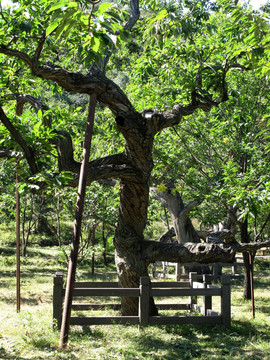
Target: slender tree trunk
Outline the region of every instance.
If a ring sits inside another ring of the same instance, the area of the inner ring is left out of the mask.
[[[57,197],[57,208],[56,212],[57,222],[57,236],[59,247],[63,246],[62,245],[61,236],[61,231],[60,214],[60,195],[58,192]]]
[[[194,228],[188,213],[199,203],[196,201],[191,201],[186,207],[184,204],[180,194],[176,190],[173,194],[172,188],[174,187],[172,186],[165,191],[159,194],[153,187],[152,191],[154,191],[156,199],[159,199],[168,210],[171,216],[173,222],[173,226],[176,234],[177,240],[180,243],[193,242],[197,243],[200,242],[199,236]]]
[[[107,266],[107,249],[106,251],[107,243],[107,237],[105,235],[105,222],[103,219],[102,224],[102,239],[103,249],[104,249],[103,251],[103,255],[104,265]],[[104,212],[108,211],[107,210],[107,200],[105,197],[104,202]]]
[[[91,274],[93,275],[95,272],[95,256],[94,247],[96,242],[95,241],[95,224],[92,228],[92,243],[93,251],[91,261]]]
[[[24,258],[26,255],[26,249],[27,245],[26,236],[25,228],[26,222],[26,207],[24,207],[22,221],[22,254],[21,254]]]
[[[22,256],[25,257],[27,252],[27,248],[29,240],[29,237],[32,229],[35,225],[36,221],[33,220],[34,212],[34,199],[33,195],[31,195],[30,212],[29,218],[27,221],[26,207],[27,209],[27,202],[26,200],[23,213],[22,230]],[[26,226],[27,224],[27,228],[26,230]],[[28,220],[28,225],[27,223]]]
[[[227,213],[226,220],[225,218],[224,225],[224,229],[226,229],[228,230],[235,236],[237,229],[237,208],[233,207],[230,207],[229,211]]]
[[[163,204],[165,218],[166,224],[168,231],[170,231],[170,227],[169,222],[167,210],[165,205]]]
[[[192,223],[188,215],[185,215],[181,216],[181,215],[176,219],[174,219],[173,223],[176,230],[176,234],[178,234],[177,238],[183,240],[181,241],[177,241],[180,243],[193,242],[197,243],[201,241],[195,229],[194,228]]]
[[[243,253],[244,269],[244,291],[243,295],[245,299],[250,300],[251,298],[251,283],[250,274],[250,270],[249,253],[245,252]]]
[[[189,216],[189,212],[199,203],[196,201],[190,202],[186,207],[184,204],[181,196],[178,191],[174,192],[169,187],[165,192],[161,193],[156,193],[156,197],[167,207],[170,213],[173,223],[173,225],[178,243],[188,243],[186,242],[198,243],[200,242],[200,238],[197,232],[194,228],[191,220]],[[204,273],[210,273],[209,267],[195,266],[189,266],[185,265],[184,268],[185,273],[193,272]]]
[[[103,220],[102,225],[102,235],[103,247],[104,251],[103,249],[103,256],[104,264],[106,267],[108,263],[107,260],[107,249],[106,251],[107,243],[107,237],[105,235],[105,223]]]

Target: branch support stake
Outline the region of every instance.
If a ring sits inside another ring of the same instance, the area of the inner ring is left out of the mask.
[[[68,272],[65,295],[63,312],[61,329],[59,347],[61,349],[67,345],[68,341],[69,327],[71,312],[72,301],[75,279],[80,239],[82,218],[85,197],[87,176],[91,145],[93,130],[95,111],[97,95],[94,92],[90,97],[88,115],[85,133],[85,138],[83,146],[83,159],[81,164],[77,199],[72,241]]]

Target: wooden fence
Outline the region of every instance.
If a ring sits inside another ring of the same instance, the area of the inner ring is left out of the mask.
[[[168,324],[221,324],[229,328],[231,319],[230,288],[230,277],[226,276],[221,278],[221,287],[211,286],[211,275],[204,275],[200,276],[195,273],[190,273],[189,277],[189,281],[173,282],[150,282],[149,277],[140,277],[140,286],[137,288],[119,288],[117,282],[76,282],[73,295],[73,298],[81,297],[85,298],[89,297],[132,296],[139,298],[139,303],[138,316],[107,316],[75,317],[71,316],[70,321],[70,325],[95,325],[124,324],[138,324],[142,326]],[[183,309],[200,311],[203,316],[149,316],[149,297],[189,297],[189,302],[185,304],[156,304],[159,310],[164,309],[173,309],[178,310]],[[62,317],[62,308],[65,291],[63,280],[63,274],[58,272],[54,277],[53,300],[53,320],[60,330]],[[108,308],[120,309],[120,304],[111,303],[107,304],[77,303],[72,303],[72,310],[79,310],[102,309]],[[212,296],[220,296],[221,300],[221,314],[212,310]],[[197,296],[203,297],[203,306],[197,306]],[[202,282],[197,281],[201,278]]]
[[[181,270],[185,265],[190,267],[194,266],[199,267],[202,269],[211,267],[212,269],[213,281],[216,283],[218,279],[220,279],[222,275],[222,268],[229,267],[231,268],[231,273],[230,277],[235,279],[236,278],[240,278],[244,275],[238,273],[238,267],[243,267],[244,265],[242,257],[236,257],[235,262],[233,263],[224,263],[220,262],[216,263],[212,263],[205,265],[200,264],[195,262],[191,263],[183,264],[167,262],[157,262],[152,264],[152,275],[154,279],[160,277],[164,279],[169,278],[173,278],[177,281],[186,277],[183,274],[183,268],[181,272]],[[173,273],[169,273],[169,268],[174,268]],[[157,269],[161,267],[161,271]]]

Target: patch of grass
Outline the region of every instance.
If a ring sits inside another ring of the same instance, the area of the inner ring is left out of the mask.
[[[0,316],[1,320],[0,335],[0,359],[25,360],[35,359],[70,360],[76,359],[85,360],[97,359],[150,360],[201,359],[237,359],[241,360],[254,359],[270,359],[270,312],[269,308],[270,298],[270,260],[257,259],[255,263],[255,294],[256,318],[252,319],[251,302],[243,300],[243,280],[238,280],[232,284],[232,326],[228,329],[221,326],[199,325],[181,325],[151,326],[141,329],[136,326],[122,326],[118,325],[106,326],[71,327],[68,348],[62,351],[58,351],[59,332],[53,329],[52,322],[52,298],[53,276],[56,271],[62,271],[66,273],[66,268],[58,261],[60,252],[57,247],[43,248],[29,247],[28,257],[22,258],[21,273],[22,278],[21,291],[22,300],[20,313],[16,313],[16,279],[15,275],[16,265],[14,248],[2,247],[0,249]],[[90,268],[80,266],[77,273],[78,280],[116,280],[114,265],[105,268],[98,267],[95,275],[90,275]],[[215,303],[214,307],[219,305]]]

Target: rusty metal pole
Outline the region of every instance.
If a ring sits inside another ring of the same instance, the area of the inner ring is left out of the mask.
[[[90,152],[93,129],[96,101],[97,97],[94,92],[90,97],[89,109],[85,133],[85,138],[83,146],[83,157],[81,165],[76,206],[76,208],[71,249],[66,287],[61,329],[59,347],[61,349],[67,345],[68,339],[70,318],[74,285],[80,239],[82,218],[86,186],[87,175]]]
[[[253,267],[253,263],[252,254],[253,253],[249,252],[249,256],[250,270],[250,280],[251,292],[252,308],[252,312],[253,320],[255,317],[255,307],[254,290],[254,284]]]
[[[17,312],[20,312],[20,305],[21,301],[20,292],[20,203],[19,184],[19,180],[18,173],[16,170],[16,296]]]

